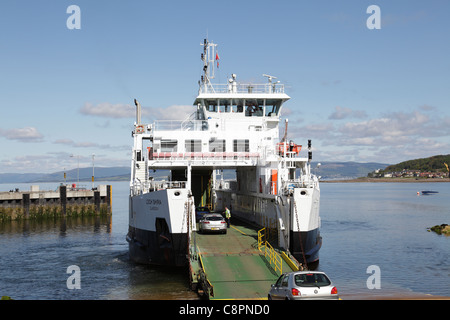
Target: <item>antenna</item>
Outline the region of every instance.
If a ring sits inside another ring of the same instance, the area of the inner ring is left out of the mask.
[[[263,74],[263,76],[268,78],[269,83],[272,83],[272,79],[277,79],[277,77],[265,74]]]

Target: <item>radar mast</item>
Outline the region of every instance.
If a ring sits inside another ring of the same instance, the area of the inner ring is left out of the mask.
[[[217,44],[208,41],[208,39],[204,39],[203,44],[199,44],[204,47],[203,52],[201,55],[201,58],[203,62],[203,74],[201,77],[201,82],[199,82],[200,86],[203,86],[206,93],[209,86],[213,90],[211,83],[211,80],[215,78],[215,74],[214,63],[218,58],[217,49],[216,51]]]

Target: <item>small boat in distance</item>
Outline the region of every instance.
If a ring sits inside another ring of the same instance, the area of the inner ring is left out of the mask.
[[[440,193],[437,191],[423,190],[425,191],[421,191],[422,195],[426,195]]]

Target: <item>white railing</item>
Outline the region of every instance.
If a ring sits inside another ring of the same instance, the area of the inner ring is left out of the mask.
[[[158,120],[154,122],[153,127],[154,131],[204,131],[208,129],[208,124],[206,120]]]
[[[154,132],[161,131],[208,131],[210,125],[213,125],[216,131],[228,131],[231,125],[233,129],[238,129],[244,131],[267,131],[267,126],[265,122],[274,119],[279,119],[275,117],[244,117],[246,118],[232,119],[213,119],[212,124],[208,123],[208,120],[156,120],[152,126]]]
[[[182,189],[186,188],[187,181],[167,181],[163,180],[159,181],[143,181],[135,180],[131,185],[131,195],[137,195],[153,191],[168,189]]]
[[[257,160],[260,158],[260,154],[255,152],[187,152],[183,153],[173,152],[153,152],[150,156],[149,162],[157,160],[160,161],[177,161],[181,160],[202,161],[214,160],[219,161],[234,161]]]
[[[284,93],[284,85],[282,84],[236,84],[230,83],[232,84],[214,84],[204,85],[200,86],[199,93]]]
[[[298,179],[294,180],[292,180],[282,181],[281,190],[289,191],[293,191],[294,188],[314,188],[318,185],[318,180],[316,176],[301,175]]]

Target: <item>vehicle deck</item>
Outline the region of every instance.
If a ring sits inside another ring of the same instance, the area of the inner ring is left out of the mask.
[[[238,225],[231,225],[226,234],[204,234],[194,233],[193,239],[196,246],[200,264],[211,290],[205,295],[210,299],[266,299],[271,286],[279,276],[281,272],[289,272],[293,270],[283,259],[282,264],[282,271],[278,270],[276,272],[270,262],[270,258],[258,249],[258,231],[250,226],[240,224]]]

